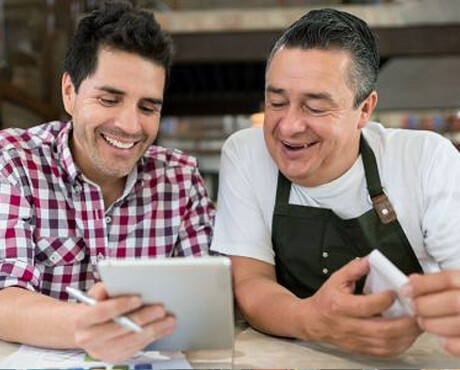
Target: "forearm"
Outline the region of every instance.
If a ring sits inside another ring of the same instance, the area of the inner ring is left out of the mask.
[[[55,348],[76,348],[74,337],[74,333],[75,319],[81,310],[87,308],[80,305],[59,301],[50,297],[15,287],[10,287],[0,291],[0,338],[3,340],[22,343],[37,346]]]
[[[309,315],[305,310],[305,302],[297,297],[274,281],[262,278],[252,278],[238,284],[235,292],[239,307],[246,320],[254,327],[269,334],[304,339],[308,339],[305,330],[305,321]]]

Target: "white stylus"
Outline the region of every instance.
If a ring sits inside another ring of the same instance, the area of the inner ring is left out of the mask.
[[[67,293],[68,293],[79,301],[86,304],[92,306],[96,306],[97,302],[94,298],[75,288],[67,286],[66,289]],[[113,319],[114,322],[125,328],[134,332],[138,333],[142,331],[142,327],[141,327],[126,316],[120,316]]]

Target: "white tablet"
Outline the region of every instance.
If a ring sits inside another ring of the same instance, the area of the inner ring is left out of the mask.
[[[183,258],[177,258],[101,260],[98,264],[99,272],[110,296],[115,296],[127,294],[139,294],[145,303],[162,303],[167,310],[176,316],[177,324],[173,334],[152,343],[147,349],[152,350],[193,350],[228,349],[233,348],[234,328],[233,297],[231,281],[231,263],[228,257],[213,257]]]

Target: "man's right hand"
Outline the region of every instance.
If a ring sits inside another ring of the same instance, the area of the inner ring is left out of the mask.
[[[174,329],[176,321],[174,317],[166,312],[162,305],[151,305],[143,306],[139,296],[125,296],[109,299],[102,283],[97,283],[88,293],[98,301],[97,305],[90,307],[85,307],[78,316],[75,322],[74,338],[77,346],[81,348],[94,358],[110,363],[120,362],[131,357],[150,343],[172,333]],[[122,327],[112,320],[121,315],[127,316],[143,328],[142,332],[136,333]]]
[[[327,342],[349,351],[377,356],[389,356],[396,355],[404,351],[413,343],[420,333],[417,323],[413,317],[404,317],[392,319],[385,319],[379,315],[392,305],[395,296],[389,291],[368,295],[354,295],[355,283],[369,272],[369,266],[368,257],[352,261],[341,269],[334,273],[312,297],[305,299],[300,303],[305,317],[304,324],[305,339],[315,340]]]

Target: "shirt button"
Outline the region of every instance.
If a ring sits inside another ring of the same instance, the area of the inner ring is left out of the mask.
[[[99,261],[104,260],[105,258],[105,256],[101,253],[100,252],[97,256],[96,260]]]
[[[50,258],[51,262],[55,262],[59,259],[58,258],[57,256],[53,254],[53,255],[50,256]]]
[[[110,216],[106,216],[105,218],[105,222],[106,224],[110,224],[112,220]]]
[[[329,270],[326,268],[325,267],[322,271],[324,275],[328,274]]]
[[[328,258],[329,255],[328,252],[323,252],[322,255],[323,258]]]
[[[389,212],[388,209],[384,208],[381,210],[381,212],[384,216],[388,215]]]
[[[77,194],[81,192],[81,187],[79,185],[75,184],[73,187],[73,191],[76,195]]]

